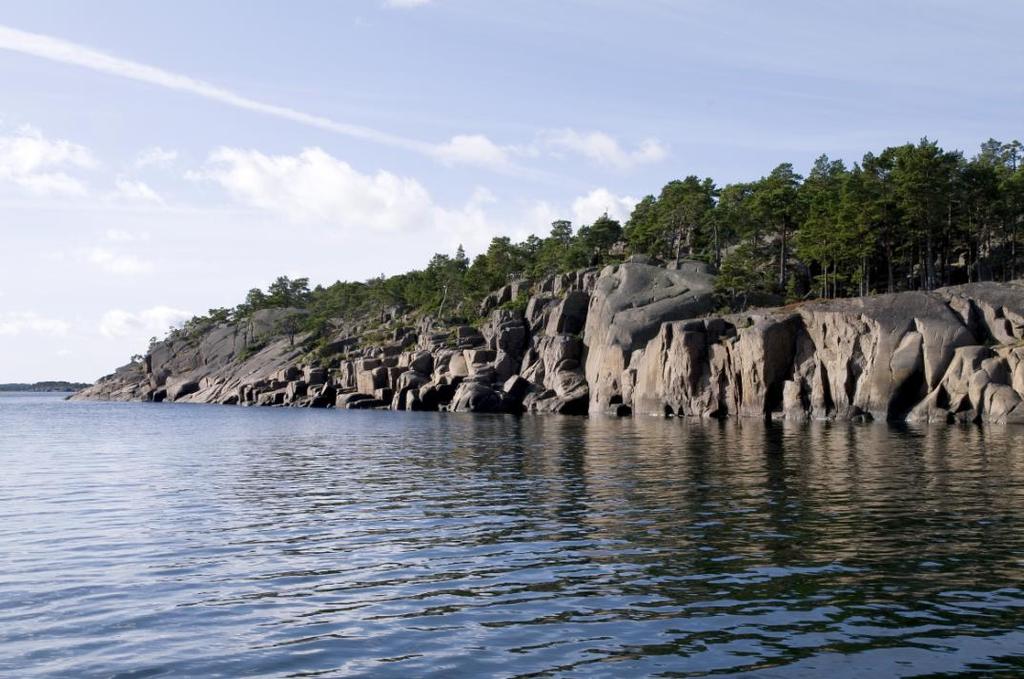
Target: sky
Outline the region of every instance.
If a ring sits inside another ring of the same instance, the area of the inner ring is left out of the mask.
[[[889,2],[617,0],[309,0],[293,3],[252,0],[104,0],[11,0],[0,5],[0,382],[58,379],[93,381],[123,363],[174,324],[213,307],[232,306],[279,275],[308,276],[314,284],[397,273],[424,266],[434,252],[479,254],[494,236],[544,235],[555,218],[586,225],[604,212],[625,221],[637,200],[675,178],[696,174],[723,183],[759,178],[784,161],[805,172],[820,153],[854,163],[867,151],[928,137],[972,155],[987,138],[1021,138],[1024,4],[1014,0]]]

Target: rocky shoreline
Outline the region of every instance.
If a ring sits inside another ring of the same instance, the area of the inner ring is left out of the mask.
[[[684,262],[670,270],[637,258],[622,264],[552,277],[535,284],[513,283],[487,297],[480,311],[487,320],[478,326],[437,327],[430,318],[413,319],[396,311],[379,319],[375,341],[367,342],[366,324],[340,324],[314,361],[302,337],[274,334],[283,309],[259,310],[243,323],[220,323],[198,337],[175,338],[156,343],[141,361],[132,362],[71,397],[76,400],[164,401],[242,405],[366,409],[676,416],[680,417],[1024,423],[1024,283],[976,283],[936,290],[821,301],[714,316],[714,276],[702,263]],[[253,336],[264,338],[259,351],[245,351]],[[528,298],[524,310],[514,302]]]

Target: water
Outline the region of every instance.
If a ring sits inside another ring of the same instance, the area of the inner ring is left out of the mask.
[[[1024,429],[941,427],[897,430],[883,425],[705,424],[653,419],[591,420],[560,417],[500,417],[378,412],[338,412],[172,405],[67,403],[51,395],[0,396],[0,676],[384,676],[698,676],[747,672],[756,677],[866,677],[1024,674]]]

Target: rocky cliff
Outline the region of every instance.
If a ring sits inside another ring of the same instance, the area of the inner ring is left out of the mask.
[[[712,315],[714,277],[703,264],[687,262],[668,270],[637,259],[620,265],[549,278],[531,287],[523,282],[507,286],[486,299],[481,310],[487,321],[478,326],[438,327],[429,319],[396,314],[384,319],[370,343],[363,327],[340,325],[315,359],[306,347],[309,337],[274,334],[282,317],[301,312],[283,309],[259,311],[243,324],[220,323],[198,337],[180,337],[155,344],[143,360],[125,366],[72,398],[286,406],[508,412],[764,418],[1024,423],[1024,283],[979,283],[937,290],[814,302],[723,316]],[[253,337],[261,338],[259,351],[249,351]],[[530,296],[524,310],[512,302]]]

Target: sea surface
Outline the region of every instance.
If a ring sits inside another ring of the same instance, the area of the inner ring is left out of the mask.
[[[0,677],[254,677],[367,676],[381,677],[568,676],[937,677],[1024,676],[1024,429],[828,424],[699,423],[645,418],[617,420],[247,408],[164,404],[69,403],[57,395],[0,395]]]

